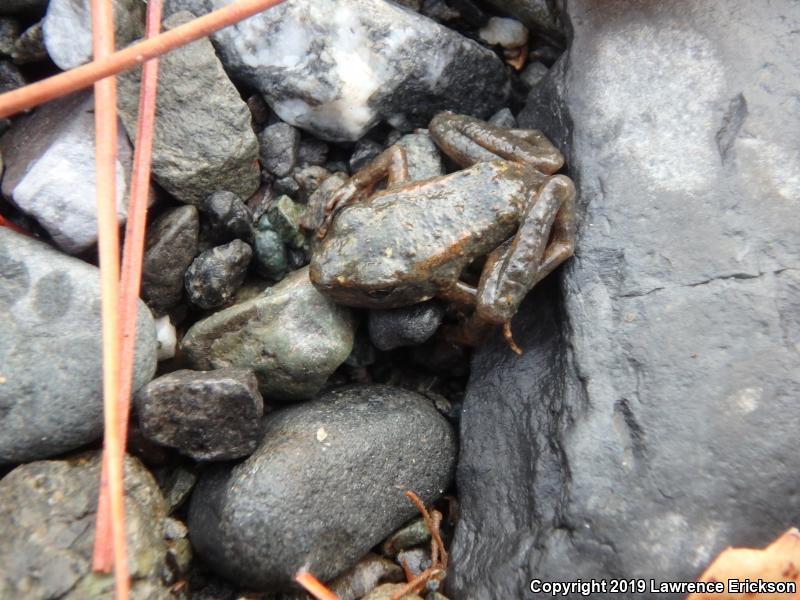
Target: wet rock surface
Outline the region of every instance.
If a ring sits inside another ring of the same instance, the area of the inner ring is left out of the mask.
[[[141,296],[156,314],[162,314],[180,302],[183,294],[185,273],[198,252],[199,218],[197,208],[193,206],[184,206],[172,209],[166,212],[149,225],[147,232],[142,275]]]
[[[456,450],[454,434],[450,425],[423,396],[389,386],[350,386],[326,393],[317,400],[271,414],[266,419],[263,442],[251,457],[235,467],[225,466],[204,473],[192,497],[189,521],[192,542],[197,552],[229,578],[245,580],[260,588],[288,585],[297,569],[304,567],[325,581],[351,567],[373,546],[416,513],[416,509],[402,493],[411,488],[426,502],[431,502],[448,487]]]
[[[261,421],[264,411],[263,401],[257,387],[255,375],[250,370],[228,368],[207,372],[179,370],[157,378],[139,390],[133,402],[143,433],[150,439],[160,444],[171,447],[196,460],[230,460],[250,455],[261,439]]]
[[[202,253],[194,260],[185,273],[185,286],[189,300],[201,308],[208,309],[226,305],[233,299],[236,291],[243,283],[253,253],[250,246],[240,240],[236,239],[224,245],[215,247]]]
[[[218,312],[192,326],[180,345],[194,368],[205,370],[233,366],[253,369],[258,377],[260,389],[267,399],[276,398],[293,400],[310,398],[321,389],[327,378],[347,357],[352,349],[354,322],[350,311],[333,303],[315,289],[308,278],[308,268],[294,272],[281,282],[254,298]]]
[[[67,252],[75,254],[87,249],[97,241],[97,229],[95,187],[94,103],[90,93],[79,93],[40,107],[32,115],[19,118],[0,140],[0,147],[5,163],[2,185],[3,196],[40,223],[50,234],[58,245]],[[118,137],[116,178],[118,222],[124,223],[127,212],[127,186],[132,156],[131,146],[121,128]]]
[[[0,344],[0,465],[50,457],[96,440],[102,435],[101,342],[99,270],[75,258],[66,256],[40,242],[0,226],[0,318],[4,324]],[[148,382],[154,374],[156,365],[156,349],[153,320],[144,304],[140,303],[137,321],[137,342],[134,372],[134,390]]]
[[[208,197],[203,206],[203,210],[207,218],[211,236],[219,242],[227,242],[237,238],[250,243],[253,237],[253,229],[252,216],[249,210],[240,197],[229,191],[219,191]]]
[[[462,447],[458,476],[462,512],[454,542],[448,589],[457,597],[517,597],[532,572],[546,581],[609,576],[654,578],[658,581],[693,581],[717,553],[728,546],[762,547],[791,525],[800,506],[791,474],[800,467],[796,449],[798,373],[796,369],[800,278],[800,254],[792,201],[800,196],[796,143],[800,130],[797,112],[787,108],[799,85],[792,30],[797,28],[796,10],[790,1],[758,6],[748,2],[666,3],[655,12],[647,2],[603,4],[578,1],[567,4],[574,37],[569,53],[539,85],[520,117],[520,126],[538,127],[561,144],[579,189],[582,216],[576,256],[564,270],[561,288],[546,286],[530,297],[511,326],[526,354],[515,358],[499,339],[477,352],[462,415]],[[729,44],[732,39],[752,39],[751,52],[743,53]],[[563,297],[563,311],[552,308]]]
[[[91,568],[91,558],[95,535],[95,516],[101,461],[100,453],[88,453],[67,460],[34,462],[14,469],[0,481],[0,563],[0,596],[7,598],[53,598],[97,600],[113,597],[114,576],[94,573]],[[128,457],[125,462],[126,526],[132,598],[136,600],[166,600],[172,597],[161,579],[167,549],[163,535],[166,512],[163,498],[154,479],[137,459]]]
[[[300,0],[284,4],[215,34],[214,41],[223,61],[231,73],[259,90],[282,120],[329,140],[356,140],[382,119],[405,129],[424,126],[435,113],[445,108],[484,117],[501,107],[509,91],[507,75],[497,56],[476,43],[413,12],[381,0],[314,1]],[[211,9],[229,5],[229,0],[210,0]]]
[[[441,323],[444,315],[444,307],[436,301],[429,301],[412,306],[386,310],[373,310],[369,312],[368,323],[370,340],[380,350],[386,351],[401,347],[421,344],[428,340],[436,331]]]
[[[250,112],[226,74],[209,40],[203,39],[161,57],[159,64],[159,91],[157,99],[152,166],[154,179],[170,194],[182,201],[199,205],[212,193],[225,190],[246,198],[253,194],[259,186],[258,143],[252,130]],[[120,75],[120,112],[129,136],[135,137],[138,108],[138,92],[139,70]],[[165,20],[164,29],[171,29],[188,21],[192,16],[184,11]]]

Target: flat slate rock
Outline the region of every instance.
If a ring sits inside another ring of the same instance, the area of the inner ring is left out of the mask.
[[[214,42],[228,71],[259,91],[282,120],[330,141],[356,140],[381,120],[408,131],[425,126],[433,115],[444,109],[486,117],[504,105],[510,90],[508,74],[501,60],[491,51],[432,20],[385,0],[296,0],[282,4],[214,34]],[[210,7],[217,9],[230,4],[232,0],[210,0]]]
[[[103,429],[100,295],[99,272],[96,267],[65,255],[42,243],[2,227],[0,233],[0,318],[4,330],[0,338],[0,465],[50,457],[79,447],[100,438]],[[137,341],[134,372],[134,390],[151,380],[156,368],[156,346],[154,322],[147,307],[140,302],[137,320]]]
[[[354,321],[349,309],[337,305],[318,292],[308,279],[308,268],[291,273],[279,283],[267,289],[256,297],[220,311],[194,324],[182,339],[181,348],[190,364],[197,369],[208,370],[232,366],[253,369],[258,377],[260,390],[267,400],[274,398],[289,400],[310,399],[321,389],[328,377],[349,355],[353,345]]]
[[[249,198],[260,186],[260,171],[258,165],[258,142],[251,126],[251,114],[245,102],[227,76],[209,40],[202,39],[160,57],[159,65],[159,90],[157,99],[152,161],[153,177],[166,191],[179,200],[201,206],[209,195],[218,191],[234,192],[243,198]],[[118,75],[120,89],[119,100],[120,114],[130,137],[135,138],[138,109],[140,71],[136,70]],[[165,20],[164,27],[167,31],[186,22],[193,16],[183,11]]]
[[[452,428],[427,399],[413,392],[387,386],[350,386],[329,392],[314,401],[277,411],[266,418],[263,442],[253,455],[237,466],[222,465],[203,474],[193,494],[188,518],[193,547],[214,570],[234,581],[246,581],[249,588],[267,589],[289,586],[297,569],[304,568],[326,581],[350,568],[375,545],[418,512],[402,492],[413,489],[427,504],[438,498],[449,485],[456,454],[456,441]]]
[[[579,191],[579,240],[576,255],[561,271],[563,279],[539,290],[523,307],[511,328],[526,354],[516,358],[499,339],[476,354],[462,414],[462,447],[458,472],[460,518],[454,539],[448,589],[456,597],[519,598],[531,577],[557,581],[610,577],[644,577],[662,581],[693,581],[725,547],[763,547],[796,522],[800,507],[797,491],[800,378],[800,235],[796,224],[800,186],[800,113],[795,109],[800,80],[796,38],[800,22],[796,2],[707,1],[700,5],[681,1],[601,3],[579,0],[567,4],[573,39],[571,50],[540,83],[519,118],[521,127],[540,127],[550,139],[559,141]],[[596,598],[633,598],[639,595],[600,595]]]

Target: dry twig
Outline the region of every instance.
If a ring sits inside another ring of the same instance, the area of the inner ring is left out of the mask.
[[[142,73],[136,140],[131,180],[131,195],[129,204],[122,264],[121,288],[121,329],[122,333],[119,381],[119,438],[123,454],[127,437],[135,348],[137,309],[142,269],[155,116],[158,69],[158,58],[145,62]],[[113,560],[109,498],[109,489],[107,483],[110,457],[107,451],[104,456],[98,507],[93,563],[94,570],[104,572],[111,570]],[[150,38],[159,34],[162,10],[162,0],[148,0],[146,37]]]

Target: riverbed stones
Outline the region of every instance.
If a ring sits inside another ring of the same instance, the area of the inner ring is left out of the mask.
[[[184,286],[184,275],[198,252],[199,218],[197,207],[190,205],[169,209],[147,227],[146,244],[143,262],[141,293],[143,299],[156,314],[162,314],[179,303],[182,297]]]
[[[185,276],[185,286],[189,300],[201,308],[210,309],[228,304],[234,298],[236,291],[244,281],[253,252],[250,246],[241,240],[236,239],[226,244],[212,248],[200,254],[192,263],[187,270]]]
[[[159,91],[157,99],[152,166],[154,179],[168,192],[179,200],[200,206],[211,193],[224,190],[248,199],[260,185],[260,173],[258,165],[258,143],[251,126],[251,114],[245,102],[227,76],[209,40],[203,39],[161,56],[159,64]],[[118,75],[120,90],[120,114],[130,137],[135,137],[138,109],[139,70]],[[163,26],[168,30],[187,22],[192,16],[183,11],[167,19]]]
[[[113,597],[114,576],[94,573],[91,566],[101,462],[100,452],[82,454],[67,460],[33,462],[16,468],[0,481],[0,582],[0,598],[53,598],[98,600]],[[125,460],[124,478],[125,490],[125,519],[131,580],[131,597],[135,600],[167,600],[173,597],[161,579],[161,574],[167,567],[165,559],[167,549],[163,535],[166,516],[165,504],[154,478],[137,459],[128,456]]]
[[[253,369],[258,377],[260,390],[267,399],[274,398],[296,400],[311,398],[320,390],[328,377],[349,355],[353,345],[354,323],[350,310],[337,305],[318,292],[308,279],[308,268],[294,272],[258,296],[211,315],[192,326],[183,338],[181,348],[194,368],[204,370],[233,366]]]
[[[234,239],[239,239],[249,243],[253,237],[253,229],[252,214],[239,196],[229,191],[217,191],[207,198],[203,206],[203,210],[207,219],[211,236],[219,242],[228,242]]]
[[[43,23],[44,40],[49,56],[62,71],[74,68],[92,60],[92,33],[91,0],[49,0],[46,14]],[[144,19],[146,4],[140,0],[112,0],[115,28],[114,34],[117,47],[123,47],[142,35],[144,31]]]
[[[236,467],[224,466],[204,473],[190,501],[189,524],[193,546],[212,568],[232,580],[244,580],[259,589],[288,586],[297,570],[304,567],[321,579],[327,581],[355,564],[368,550],[417,512],[402,492],[413,489],[427,504],[436,499],[448,486],[456,452],[455,437],[450,425],[423,396],[390,386],[348,386],[326,393],[317,400],[285,409],[266,416],[264,439],[255,453]]]
[[[278,122],[264,128],[259,135],[261,164],[268,172],[278,177],[284,177],[289,175],[297,164],[299,147],[301,135],[299,130],[285,122]]]
[[[226,368],[205,372],[180,370],[158,377],[136,393],[134,405],[144,435],[159,444],[177,449],[180,453],[197,460],[230,460],[247,456],[256,448],[261,438],[261,421],[264,411],[263,401],[257,387],[257,381],[253,372],[245,369]]]
[[[47,230],[58,245],[68,253],[78,253],[92,246],[97,241],[94,103],[91,92],[82,92],[39,107],[33,114],[16,119],[10,130],[0,139],[0,147],[5,163],[5,172],[2,181],[2,194]],[[132,159],[132,148],[120,126],[118,137],[116,171],[117,220],[124,224],[127,212],[127,187]]]
[[[799,25],[795,2],[709,1],[696,11],[683,2],[613,4],[579,0],[567,4],[573,47],[536,88],[519,117],[521,127],[537,127],[559,143],[578,188],[580,229],[576,254],[561,270],[563,279],[543,283],[523,305],[511,327],[525,354],[516,358],[499,337],[476,354],[464,404],[458,482],[460,509],[447,583],[454,597],[518,597],[533,573],[547,582],[608,577],[644,577],[662,581],[693,581],[725,547],[763,547],[795,523],[800,506],[794,475],[800,468],[797,450],[800,322],[800,239],[796,225],[800,182],[800,114],[793,107],[800,86],[795,33]]]
[[[485,117],[503,105],[510,89],[507,73],[499,58],[486,48],[416,13],[382,0],[299,0],[283,4],[214,34],[214,42],[229,72],[260,91],[282,121],[307,130],[324,139],[337,141],[356,140],[381,120],[406,130],[425,126],[432,116],[444,108]],[[210,0],[212,9],[229,5],[231,0]]]
[[[0,465],[46,458],[74,449],[97,439],[102,435],[102,398],[100,298],[99,270],[93,266],[63,254],[42,243],[3,227],[0,231],[0,318],[4,330],[0,338]],[[134,369],[134,390],[151,380],[156,368],[156,346],[153,319],[145,305],[140,302],[137,320],[137,339]]]

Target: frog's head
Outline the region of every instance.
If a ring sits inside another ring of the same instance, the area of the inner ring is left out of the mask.
[[[429,274],[418,271],[404,241],[386,235],[386,229],[370,219],[370,212],[361,206],[352,206],[342,211],[337,217],[332,228],[313,251],[309,272],[311,281],[317,289],[336,302],[347,306],[384,309],[410,305],[432,298],[437,289]]]

